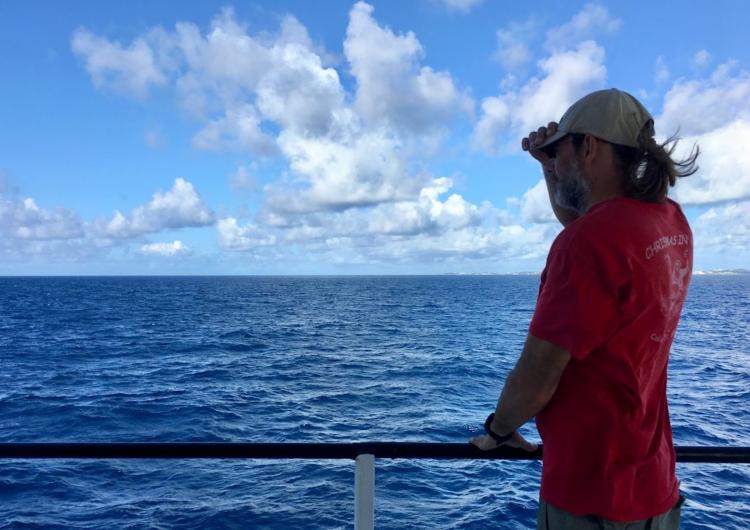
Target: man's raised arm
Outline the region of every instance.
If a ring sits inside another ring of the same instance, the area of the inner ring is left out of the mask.
[[[529,152],[530,155],[541,163],[547,188],[551,206],[556,217],[564,227],[578,218],[578,213],[573,210],[561,207],[557,203],[555,199],[558,179],[555,170],[554,158],[551,158],[547,153],[535,147],[543,144],[547,137],[553,135],[557,130],[557,122],[551,122],[545,127],[541,127],[536,131],[531,132],[528,136],[523,138],[522,143],[522,149]]]

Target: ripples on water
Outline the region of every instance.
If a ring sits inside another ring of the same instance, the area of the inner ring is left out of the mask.
[[[521,347],[533,309],[538,277],[444,277],[176,278],[0,278],[0,358],[5,369],[0,376],[0,441],[228,441],[305,442],[396,441],[463,442],[477,433]],[[354,465],[345,461],[16,461],[4,461],[0,473],[0,525],[4,528],[347,528],[352,526]],[[695,277],[673,351],[669,390],[675,439],[679,445],[750,445],[749,416],[750,276]],[[538,462],[416,461],[378,462],[376,470],[376,525],[381,529],[438,528],[528,528],[534,525],[540,467]],[[750,473],[748,466],[680,464],[677,470],[689,500],[684,510],[683,529],[747,528]],[[532,425],[525,426],[527,435],[538,438]]]

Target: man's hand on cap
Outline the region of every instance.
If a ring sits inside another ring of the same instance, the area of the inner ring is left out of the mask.
[[[555,122],[551,122],[545,127],[541,127],[536,131],[530,132],[528,136],[522,139],[522,149],[529,152],[532,156],[544,165],[548,164],[551,160],[547,154],[537,147],[541,145],[545,142],[548,137],[556,133],[559,125]]]

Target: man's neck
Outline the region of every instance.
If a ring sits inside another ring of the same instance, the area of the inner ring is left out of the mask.
[[[603,192],[595,194],[593,193],[589,196],[583,213],[587,211],[595,205],[608,200],[619,197],[624,197],[625,195],[623,192],[610,190],[610,191],[605,193]]]
[[[625,197],[621,176],[608,167],[600,168],[591,168],[591,170],[596,171],[596,178],[587,178],[590,187],[590,191],[588,195],[585,208],[583,214],[595,205],[608,200],[619,197]]]

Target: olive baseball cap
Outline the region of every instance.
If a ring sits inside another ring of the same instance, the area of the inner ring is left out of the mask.
[[[653,118],[643,105],[633,96],[625,92],[612,88],[591,93],[585,96],[572,105],[565,113],[560,120],[557,132],[548,138],[538,149],[544,149],[571,133],[589,134],[611,143],[634,147],[638,147],[638,138],[643,128],[650,122],[651,130],[649,134],[653,135]]]

